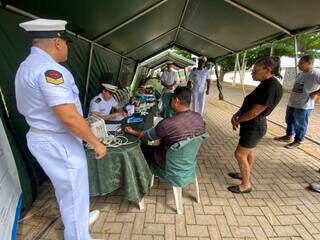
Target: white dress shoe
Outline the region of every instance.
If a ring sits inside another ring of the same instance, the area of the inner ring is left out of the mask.
[[[100,211],[98,210],[94,210],[90,212],[89,215],[89,225],[93,224],[98,218],[100,214]]]

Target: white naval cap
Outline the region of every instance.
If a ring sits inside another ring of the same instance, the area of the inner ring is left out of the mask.
[[[29,32],[32,38],[60,38],[67,39],[66,31],[65,26],[67,22],[63,20],[59,20],[43,19],[40,18],[38,19],[25,22],[19,24],[19,26],[28,32]]]
[[[118,89],[119,88],[115,86],[110,84],[102,84],[103,87],[107,90],[111,92],[116,92]]]

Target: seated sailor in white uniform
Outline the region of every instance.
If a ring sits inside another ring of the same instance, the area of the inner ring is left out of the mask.
[[[106,121],[111,120],[117,120],[122,117],[126,117],[126,114],[116,100],[114,99],[113,94],[117,91],[117,87],[109,84],[102,84],[101,89],[101,93],[93,98],[90,103],[89,114],[90,115],[98,116]]]

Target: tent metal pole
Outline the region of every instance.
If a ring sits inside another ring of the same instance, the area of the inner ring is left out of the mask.
[[[179,69],[176,73],[179,79],[179,83],[181,78],[180,76]]]
[[[149,44],[149,43],[159,39],[171,33],[176,30],[177,30],[177,27],[174,28],[162,34],[155,38],[154,38],[147,42],[134,49],[129,51],[126,53],[124,54],[128,55],[132,54],[132,53],[137,51]]]
[[[274,54],[274,42],[272,42],[271,45],[270,52],[270,56],[273,56]]]
[[[205,37],[194,32],[183,27],[180,27],[180,28],[189,33],[207,42],[211,44],[219,47],[229,52],[234,53],[236,52],[220,44]]]
[[[261,20],[269,25],[270,25],[276,28],[289,35],[289,36],[293,36],[293,34],[287,29],[277,23],[254,11],[240,4],[235,2],[232,0],[224,0],[225,2],[230,4],[243,11]]]
[[[246,95],[244,84],[245,73],[246,67],[246,57],[247,51],[245,51],[243,56],[242,63],[242,67],[241,65],[242,69],[239,71],[241,71],[240,74],[240,80],[243,93],[244,98]]]
[[[180,17],[180,19],[177,29],[177,31],[174,38],[173,42],[176,42],[180,29],[181,25],[183,21],[183,19],[185,15],[189,2],[189,0],[186,0],[185,3],[182,13]]]
[[[38,19],[39,17],[30,13],[27,12],[23,10],[17,8],[8,4],[9,5],[5,5],[5,9],[9,10],[20,15],[33,19]]]
[[[153,77],[154,73],[154,69],[152,69],[150,73],[151,77]]]
[[[239,60],[239,53],[236,54],[234,69],[234,76],[232,84],[232,86],[235,86],[237,73],[237,69]]]
[[[130,87],[130,93],[131,91],[132,95],[135,90],[137,83],[139,75],[141,70],[140,71],[141,67],[141,65],[139,62],[136,66],[135,73],[132,81]]]
[[[187,81],[187,77],[188,79],[186,68],[184,68],[185,81]]]
[[[298,70],[298,45],[297,38],[296,34],[293,38],[294,42],[295,58],[295,74],[297,78]]]
[[[118,85],[119,81],[122,69],[123,62],[123,58],[121,58],[120,64],[117,77],[117,83]]]
[[[91,70],[92,59],[93,53],[94,44],[92,42],[90,46],[90,51],[89,56],[87,72],[86,81],[85,91],[84,104],[83,102],[84,109],[87,109],[87,101],[89,85]]]
[[[237,60],[237,72],[239,72],[239,78],[241,76],[241,72],[240,59],[240,55]],[[242,80],[240,79],[239,79],[240,81]]]
[[[157,8],[168,1],[169,0],[163,0],[150,7],[138,14],[132,17],[115,27],[109,30],[98,37],[94,39],[94,42],[96,42],[109,35],[125,26],[139,18]]]
[[[8,4],[9,5],[5,5],[5,9],[20,15],[26,17],[33,19],[38,19],[39,17],[37,16],[20,9]],[[119,53],[103,46],[97,43],[95,43],[93,44],[105,50],[114,54],[122,57],[123,58],[130,59],[130,58]],[[69,30],[66,30],[69,34],[74,36],[88,43],[93,43],[93,41],[75,33]]]

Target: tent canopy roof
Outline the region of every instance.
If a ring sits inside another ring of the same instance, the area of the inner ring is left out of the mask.
[[[165,66],[169,61],[173,62],[173,65],[175,69],[179,69],[179,68],[183,69],[189,66],[195,65],[195,61],[193,61],[189,59],[175,53],[168,50],[167,50],[145,61],[141,64],[141,66],[146,67],[150,69],[154,69]]]
[[[176,45],[181,46],[193,52],[215,58],[256,46],[264,42],[292,35],[309,28],[318,27],[320,20],[314,9],[320,9],[320,1],[316,0],[303,1],[299,0],[258,0],[254,1],[240,0],[132,0],[93,0],[89,1],[81,0],[71,0],[65,1],[61,0],[49,1],[31,0],[27,1],[21,0],[12,0],[8,1],[2,1],[2,5],[8,2],[7,8],[14,7],[43,18],[64,19],[68,21],[68,29],[80,35],[120,54],[140,62],[160,51]]]

